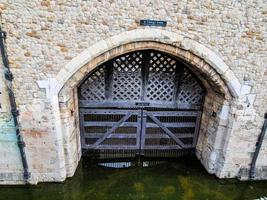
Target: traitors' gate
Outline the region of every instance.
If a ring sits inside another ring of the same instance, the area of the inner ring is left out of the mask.
[[[182,152],[192,149],[196,146],[205,91],[203,87],[195,75],[179,60],[167,54],[153,50],[144,50],[129,53],[122,55],[104,63],[89,74],[79,87],[79,103],[81,138],[82,149],[85,155],[97,155],[101,158],[113,158],[132,157],[139,155],[150,157],[170,157],[177,156]]]

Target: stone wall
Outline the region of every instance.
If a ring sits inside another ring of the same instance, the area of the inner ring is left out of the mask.
[[[148,30],[150,27],[141,27],[138,23],[140,19],[160,19],[167,20],[167,27],[157,29],[164,30],[174,33],[204,46],[220,57],[233,74],[229,75],[225,74],[220,77],[227,86],[231,85],[224,76],[238,78],[232,85],[236,85],[239,94],[230,101],[223,100],[214,92],[207,96],[205,104],[208,109],[204,112],[202,120],[211,126],[201,126],[199,150],[198,156],[209,172],[221,177],[235,177],[248,178],[246,173],[240,173],[240,169],[249,169],[257,138],[263,123],[263,116],[267,109],[267,59],[266,55],[267,45],[266,21],[267,11],[263,0],[251,1],[195,1],[133,0],[129,1],[119,0],[101,1],[97,0],[83,1],[66,1],[38,0],[27,1],[3,0],[0,4],[1,19],[2,27],[7,33],[7,46],[11,69],[14,75],[14,90],[20,114],[19,118],[21,129],[26,145],[32,177],[32,182],[49,181],[62,181],[68,176],[73,175],[81,154],[79,144],[79,134],[77,116],[77,110],[75,106],[75,90],[68,91],[68,95],[58,99],[56,97],[50,98],[51,86],[55,78],[59,76],[61,70],[66,70],[66,66],[86,49],[98,43],[88,54],[94,54],[98,46],[109,45],[110,37],[132,30]],[[1,135],[14,134],[1,128],[5,132],[0,134],[0,168],[0,173],[10,173],[5,169],[15,169],[9,172],[19,173],[21,169],[18,150],[14,142],[5,142],[7,137],[2,140]],[[265,139],[257,166],[258,171],[265,171],[267,164],[267,139]],[[7,108],[5,113],[1,112],[1,124],[6,127],[11,118]],[[172,41],[174,45],[186,49],[188,43],[185,39],[183,45],[179,41]],[[210,145],[216,146],[216,151],[206,151]],[[8,176],[1,175],[0,180],[5,181],[9,180]],[[155,37],[156,42],[164,42],[164,37],[160,38]],[[257,176],[262,179],[267,177],[264,172]],[[73,88],[78,84],[78,80],[71,83]],[[212,121],[211,112],[215,111],[216,115]],[[8,101],[3,101],[2,106],[8,105]],[[61,128],[60,123],[69,125]],[[2,143],[9,146],[3,149]],[[119,48],[117,53],[124,53]],[[198,56],[203,57],[205,52]],[[1,153],[4,150],[10,153]]]

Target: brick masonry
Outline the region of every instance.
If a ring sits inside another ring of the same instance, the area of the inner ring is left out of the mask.
[[[19,118],[21,129],[26,145],[26,151],[29,161],[32,183],[48,181],[62,181],[73,175],[81,155],[79,139],[77,99],[76,86],[87,73],[101,63],[115,56],[128,51],[149,48],[159,49],[184,59],[203,82],[208,91],[205,102],[197,148],[197,156],[209,172],[221,177],[238,177],[242,179],[248,179],[247,169],[249,169],[256,142],[263,123],[263,116],[267,109],[267,60],[266,56],[267,44],[266,22],[267,10],[263,1],[238,1],[234,2],[224,1],[219,2],[215,1],[190,2],[186,1],[163,0],[99,1],[95,0],[87,1],[28,1],[16,2],[12,0],[2,0],[0,6],[2,27],[7,33],[7,44],[11,70],[14,75],[14,90],[20,114]],[[22,183],[22,168],[19,154],[15,141],[16,140],[4,85],[3,68],[1,64],[1,103],[0,124],[2,128],[0,132],[0,184]],[[266,138],[257,163],[257,179],[266,179],[267,153]],[[164,28],[141,27],[138,23],[140,19],[167,19],[168,25]]]

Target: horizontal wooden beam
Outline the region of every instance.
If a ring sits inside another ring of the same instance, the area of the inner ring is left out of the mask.
[[[80,111],[80,113],[85,114],[103,115],[124,115],[130,112],[132,115],[136,115],[140,113],[140,111],[138,110],[132,110],[128,109],[124,110],[112,109],[91,109],[81,108]]]
[[[115,108],[113,107],[120,108],[135,108],[137,109],[141,107],[141,103],[147,103],[146,101],[142,102],[143,101],[114,101],[116,100],[109,101],[105,101],[99,102],[84,100],[79,100],[79,107],[82,108],[101,108],[106,107]],[[165,102],[159,101],[149,101],[149,105],[144,107],[149,108],[149,107],[154,108],[164,108],[183,109],[188,109],[199,110],[202,108],[202,104],[185,104],[187,103],[179,104],[171,102],[170,103],[166,101]],[[138,104],[139,102],[139,106]]]
[[[136,146],[138,145],[124,145],[126,146],[122,145],[96,145],[98,146],[90,145],[86,145],[85,148],[86,149],[99,150],[103,150],[101,149],[106,150],[137,150],[140,149]]]
[[[104,115],[124,115],[129,112],[131,112],[132,115],[136,115],[140,114],[140,110],[132,110],[126,109],[128,110],[109,109],[88,109],[82,108],[81,110],[80,108],[80,113],[85,114]],[[153,116],[167,116],[165,117],[171,116],[192,117],[196,117],[199,115],[199,111],[146,111],[149,113],[153,114]]]
[[[118,122],[101,121],[97,121],[93,122],[89,121],[84,121],[83,125],[86,127],[111,127]],[[186,127],[191,128],[195,127],[196,123],[194,122],[185,122],[165,123],[161,122],[165,127],[172,128],[184,128]],[[138,125],[138,123],[136,122],[122,122],[119,127],[137,127]],[[155,123],[146,123],[146,128],[161,128]]]
[[[121,133],[114,133],[116,134],[111,134],[106,138],[112,138],[125,139],[136,138],[137,136],[137,134]],[[154,134],[147,134],[146,133],[145,138],[151,139],[155,139],[166,138],[166,139],[171,138],[166,134],[156,134],[152,133]],[[103,133],[85,133],[85,138],[99,138],[103,136],[105,134]],[[182,134],[176,134],[174,135],[178,138],[193,138],[194,136],[194,134],[191,134],[186,133]]]

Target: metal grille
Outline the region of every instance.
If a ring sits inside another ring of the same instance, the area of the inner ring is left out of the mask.
[[[157,51],[138,51],[120,56],[102,65],[88,77],[86,81],[80,86],[80,105],[92,107],[105,106],[130,107],[134,107],[137,102],[149,103],[149,107],[165,107],[193,109],[197,108],[200,109],[203,101],[204,90],[192,72],[185,67],[182,63],[168,55]]]
[[[139,100],[141,96],[141,79],[142,81],[141,75],[142,53],[140,52],[135,52],[137,53],[133,53],[125,55],[115,59],[113,63],[113,72],[112,99],[115,100]]]
[[[113,157],[120,158],[127,156],[133,158],[137,154],[147,156],[157,156],[162,155],[170,157],[184,154],[185,150],[191,149],[195,147],[198,134],[204,90],[193,73],[180,62],[176,59],[164,53],[152,50],[133,52],[119,56],[103,64],[92,73],[88,77],[79,87],[80,120],[81,140],[83,150],[87,152],[97,152],[101,158],[111,154]]]
[[[81,85],[80,90],[80,98],[81,100],[96,101],[100,101],[105,99],[105,65],[102,65],[88,77],[86,81]]]
[[[178,103],[185,104],[202,104],[204,91],[203,89],[198,82],[193,76],[188,69],[184,69],[184,72],[183,77],[181,81],[181,84],[179,88],[178,100],[177,98]]]
[[[149,73],[147,89],[146,94],[146,98],[147,100],[158,101],[173,101],[174,90],[175,86],[175,77],[176,61],[169,57],[158,52],[151,52],[150,54],[151,58],[149,60]]]

